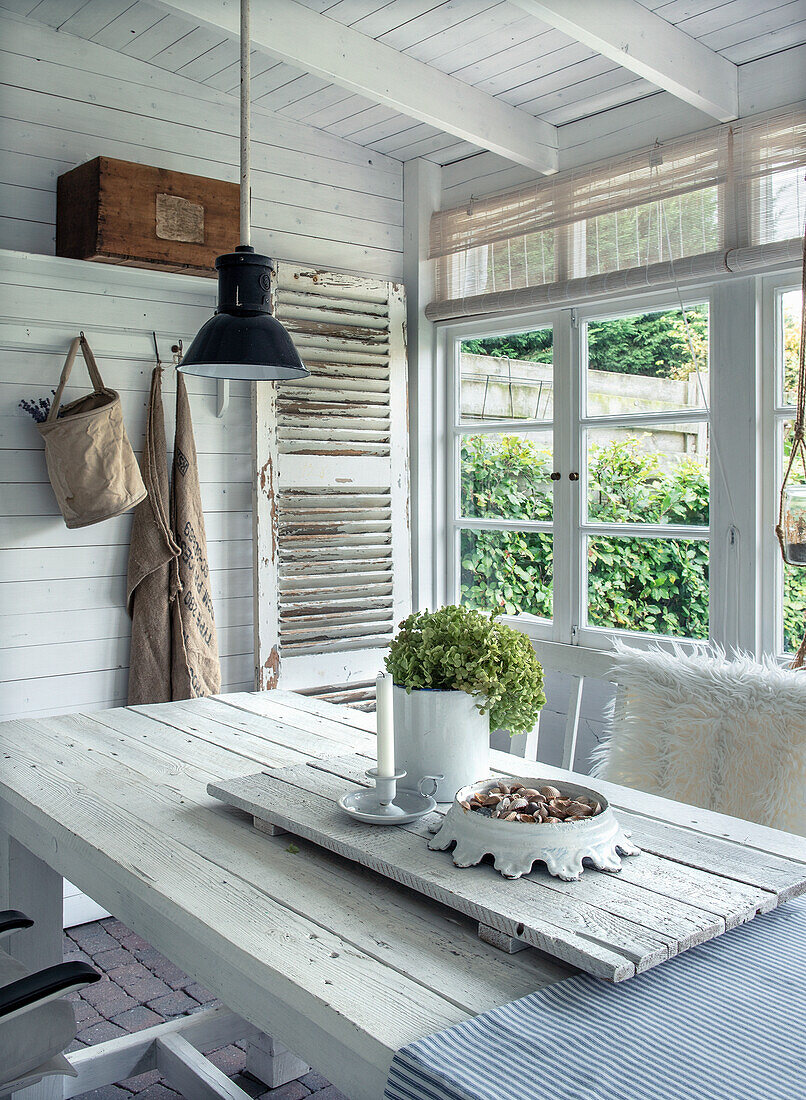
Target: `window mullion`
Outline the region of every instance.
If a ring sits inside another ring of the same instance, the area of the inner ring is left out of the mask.
[[[573,321],[571,310],[564,310],[554,325],[554,469],[562,475],[554,483],[553,585],[554,639],[569,643],[572,639],[572,626],[576,621],[574,609],[578,602],[577,586],[575,582],[575,563],[578,557],[575,504],[574,500],[576,485],[570,481],[568,475],[578,467],[574,465],[578,416],[577,391],[578,357],[574,346],[578,333]]]
[[[729,649],[736,646],[753,654],[760,646],[759,597],[759,563],[757,548],[759,475],[757,449],[758,407],[758,367],[756,351],[756,281],[752,277],[719,284],[713,289],[712,310],[711,422],[712,440],[710,526],[712,534],[710,552],[710,638]]]

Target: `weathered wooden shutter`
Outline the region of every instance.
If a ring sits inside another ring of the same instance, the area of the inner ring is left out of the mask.
[[[254,442],[257,465],[254,502],[256,687],[314,688],[373,679],[397,622],[408,612],[410,601],[406,379],[404,290],[399,285],[381,280],[297,269],[283,263],[278,266],[274,294],[274,312],[290,332],[312,377],[302,384],[259,384],[254,387]]]

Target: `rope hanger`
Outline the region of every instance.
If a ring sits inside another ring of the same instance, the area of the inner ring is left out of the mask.
[[[791,435],[792,443],[790,455],[780,489],[778,522],[775,529],[784,562],[788,564],[798,564],[788,560],[786,547],[787,543],[784,519],[787,483],[798,458],[803,468],[804,482],[806,483],[806,294],[806,226],[804,232],[802,276],[801,329],[795,411],[795,419]],[[806,632],[790,667],[794,669],[803,668],[806,663]]]

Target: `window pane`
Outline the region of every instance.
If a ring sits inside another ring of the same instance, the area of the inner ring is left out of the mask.
[[[647,539],[635,537],[593,537],[588,540],[587,555],[588,579],[588,623],[593,626],[645,632],[665,636],[705,639],[709,636],[708,543],[704,540]]]
[[[552,537],[549,533],[464,530],[460,534],[460,601],[466,606],[485,611],[513,615],[521,612],[547,618],[552,616]]]
[[[796,398],[800,333],[801,326],[802,294],[800,290],[791,290],[781,295],[781,321],[782,325],[781,346],[783,354],[782,371],[779,375],[778,398],[783,405],[794,405]]]
[[[553,512],[552,484],[550,477],[552,470],[552,435],[551,431],[516,435],[483,434],[462,437],[460,444],[460,498],[461,516],[471,518],[494,518],[538,520],[550,520]]]
[[[588,494],[588,519],[592,522],[631,522],[707,525],[709,521],[709,439],[707,423],[661,424],[652,429],[620,428],[595,429],[587,432]]]
[[[687,309],[688,331],[679,309],[620,317],[587,323],[588,368],[587,373],[587,414],[591,416],[672,411],[678,409],[703,409],[708,393],[708,304],[700,304]]]
[[[552,352],[553,348],[553,333],[550,326],[530,332],[463,341],[460,346],[460,419],[464,422],[510,419],[551,420],[553,416]]]

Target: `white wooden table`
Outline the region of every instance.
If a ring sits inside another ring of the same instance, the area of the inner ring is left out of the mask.
[[[479,940],[475,923],[303,841],[257,833],[247,815],[225,807],[205,792],[209,782],[373,748],[372,717],[310,698],[279,691],[0,723],[0,905],[26,909],[38,923],[19,944],[28,962],[49,965],[61,952],[61,875],[68,878],[214,993],[232,1010],[291,1049],[325,1075],[352,1100],[380,1100],[393,1052],[407,1043],[577,972],[533,949],[509,956]],[[786,861],[794,881],[806,888],[806,852],[801,838],[601,783],[611,800],[646,821],[668,820],[681,828],[681,836],[696,845],[704,834],[742,842],[752,851],[752,864]],[[536,766],[496,752],[494,765],[515,774]],[[76,1095],[48,1085],[38,1096]],[[539,765],[547,778],[572,774]],[[741,875],[728,867],[725,875],[741,885]]]

